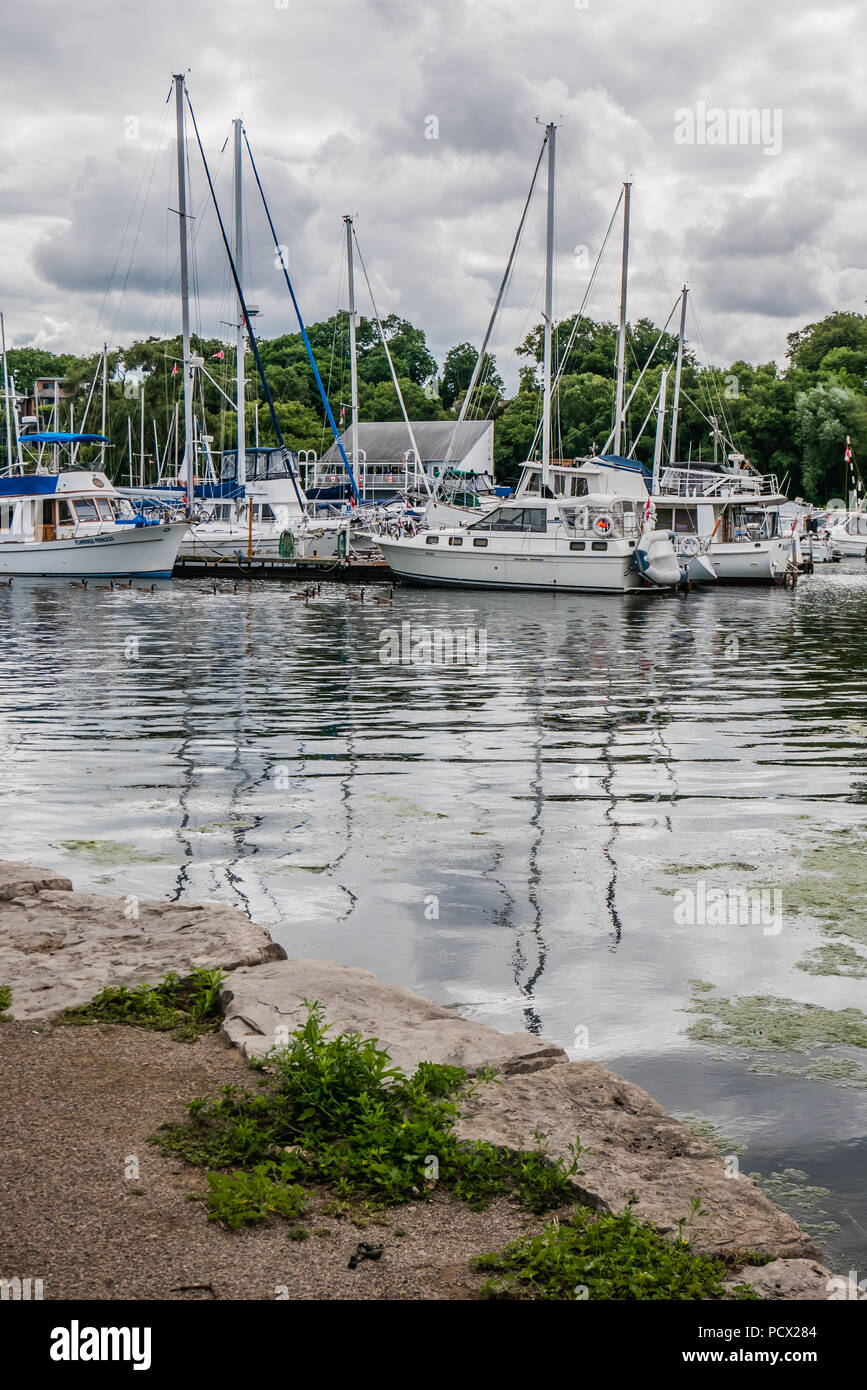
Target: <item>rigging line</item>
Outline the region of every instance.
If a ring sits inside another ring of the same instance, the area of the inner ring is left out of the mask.
[[[453,452],[457,437],[457,433],[465,417],[469,400],[475,387],[484,362],[487,348],[500,308],[524,228],[542,159],[550,137],[547,126],[533,173],[529,189],[513,241],[508,260],[473,373],[457,419],[454,425],[443,463],[442,477],[444,477]]]
[[[124,279],[120,289],[117,308],[111,330],[110,341],[114,342],[118,323],[132,269],[133,263],[144,221],[144,216],[157,166],[156,154],[166,119],[165,112],[156,133],[149,157],[150,161],[150,172],[147,178],[147,184],[142,199],[138,225],[130,252]],[[148,168],[147,162],[132,206],[118,251],[115,265],[119,260],[123,242],[131,225]],[[115,269],[107,287],[99,313],[100,319],[110,291]]]
[[[355,504],[361,500],[353,468],[349,461],[334,419],[333,412],[322,382],[306,329],[288,272],[280,245],[247,135],[246,130],[243,130],[244,139],[257,185],[278,255],[286,284],[293,302],[301,334],[316,383],[338,449],[350,480]],[[258,350],[254,344],[253,349],[258,361]],[[252,338],[252,330],[248,322],[248,329]],[[271,401],[270,392],[267,399]],[[263,376],[263,384],[267,387]]]
[[[680,296],[678,296],[662,328],[651,352],[634,385],[627,401],[622,410],[624,420],[631,403],[646,373],[671,320],[680,303]],[[613,441],[614,431],[612,430],[601,453],[605,454]]]
[[[223,242],[229,262],[250,344],[262,385],[277,440],[287,466],[299,506],[304,510],[304,500],[300,491],[294,468],[282,432],[269,386],[262,363],[258,345],[241,286],[218,204],[188,91],[184,83],[184,89],[197,142],[203,164]]]
[[[712,381],[717,393],[718,406],[725,426],[731,436],[739,434],[729,416],[722,398],[719,394],[719,387],[714,375]],[[701,325],[696,312],[694,301],[690,300],[690,309],[703,356],[706,362],[710,361]],[[707,393],[709,408],[713,408],[713,404],[710,394],[710,390],[705,379],[707,374],[703,373],[700,377],[701,386]],[[736,443],[733,438],[729,438],[729,442],[735,451],[743,453],[739,436]],[[709,370],[713,372],[713,367]]]
[[[352,232],[361,267],[370,297],[381,339],[387,358],[403,416],[409,435],[417,466],[429,498],[434,498],[423,462],[406,409],[399,383],[373,294],[365,264],[353,224]]]
[[[565,351],[560,357],[552,385],[552,396],[558,389],[560,380],[564,373],[579,325],[584,317],[584,311],[593,288],[602,260],[623,196],[622,189],[610,220],[583,298],[572,327]],[[532,458],[541,430],[541,419],[536,428],[528,458]]]

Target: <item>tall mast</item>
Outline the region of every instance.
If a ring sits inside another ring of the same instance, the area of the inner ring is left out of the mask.
[[[102,375],[101,427],[101,433],[105,438],[107,418],[107,344],[104,344],[103,352]],[[100,471],[104,472],[105,464],[105,442],[100,445]]]
[[[683,353],[685,337],[685,328],[687,305],[688,289],[685,284],[682,288],[681,309],[672,411],[672,417],[669,458],[672,465],[676,464],[677,433]]]
[[[541,483],[543,488],[548,486],[551,451],[551,417],[552,413],[551,390],[552,327],[553,305],[554,218],[555,156],[555,139],[556,125],[552,122],[545,127],[548,141],[546,264],[544,331],[543,384],[542,457]]]
[[[2,355],[4,390],[6,434],[7,458],[7,468],[10,476],[12,472],[12,420],[5,334],[5,327],[4,316],[0,312],[0,343],[2,343]]]
[[[236,350],[237,461],[236,478],[238,484],[243,488],[246,482],[245,385],[244,374],[245,342],[245,327],[242,308],[239,301]],[[243,201],[242,178],[242,120],[237,118],[233,121],[234,135],[234,232],[233,257],[239,282],[243,285]]]
[[[617,372],[613,450],[615,455],[621,455],[621,446],[622,417],[625,380],[625,357],[627,310],[628,269],[631,185],[627,181],[624,185],[624,210],[622,256],[620,310],[617,349]]]
[[[351,462],[353,474],[358,474],[358,394],[355,299],[354,280],[354,254],[352,240],[353,221],[351,215],[345,215],[344,220],[346,228],[348,280],[351,388]]]
[[[184,74],[174,74],[176,107],[178,196],[181,307],[182,311],[182,341],[184,408],[184,466],[187,513],[192,510],[195,500],[195,455],[193,435],[193,369],[191,361],[189,295],[189,281],[184,123]],[[142,455],[142,469],[145,462]]]
[[[653,471],[651,491],[653,496],[658,494],[660,482],[660,467],[663,450],[664,422],[666,405],[667,383],[667,370],[663,368],[661,374],[653,465]]]

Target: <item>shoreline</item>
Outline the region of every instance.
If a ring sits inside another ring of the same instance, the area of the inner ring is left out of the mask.
[[[154,985],[169,972],[183,977],[195,969],[223,969],[221,1032],[192,1046],[149,1033],[145,1051],[164,1084],[154,1089],[180,1103],[200,1093],[182,1075],[206,1061],[204,1074],[245,1076],[246,1061],[285,1043],[306,1016],[306,1000],[317,1000],[334,1032],[376,1037],[395,1065],[410,1073],[422,1061],[465,1069],[470,1076],[498,1075],[495,1083],[477,1085],[464,1103],[455,1133],[461,1142],[483,1141],[510,1151],[532,1148],[535,1133],[545,1133],[549,1158],[566,1159],[577,1134],[582,1144],[580,1173],[570,1180],[579,1201],[599,1212],[618,1212],[631,1202],[637,1218],[650,1223],[664,1236],[675,1238],[696,1197],[702,1206],[690,1228],[690,1244],[697,1254],[725,1258],[738,1272],[727,1283],[750,1282],[760,1297],[779,1299],[828,1298],[831,1278],[813,1241],[746,1176],[738,1173],[686,1125],[672,1117],[642,1089],[593,1061],[571,1061],[561,1049],[527,1033],[508,1035],[461,1017],[401,987],[383,985],[370,972],[325,961],[287,959],[282,948],[238,909],[208,902],[192,905],[75,892],[69,879],[48,870],[3,860],[0,864],[0,984],[11,987],[10,1037],[18,1037],[16,1067],[27,1067],[26,1035],[41,1039],[31,1052],[45,1057],[44,1086],[67,1055],[78,1085],[89,1036],[108,1058],[117,1029],[100,1024],[85,1028],[43,1027],[65,1009],[88,1003],[105,987]],[[384,1292],[390,1269],[383,1260],[361,1281],[345,1285],[334,1264],[334,1293],[320,1280],[312,1297],[477,1297],[472,1279],[453,1278],[433,1294],[409,1280],[408,1292]],[[449,1270],[473,1240],[483,1238],[492,1220],[455,1212],[428,1222],[428,1242],[438,1245],[437,1226],[454,1221],[464,1234],[455,1244],[445,1237]],[[413,1241],[401,1249],[424,1261],[427,1204],[413,1204]],[[117,1083],[128,1123],[135,1130],[136,1086],[119,1071]],[[189,1212],[203,1241],[222,1248],[223,1241],[200,1211]],[[90,1184],[95,1201],[79,1193],[83,1211],[97,1219],[103,1174],[94,1173]],[[176,1159],[161,1158],[167,1177],[189,1187],[192,1177]],[[100,1066],[90,1066],[82,1104],[104,1084]],[[12,1154],[13,1175],[40,1161],[38,1151]],[[495,1225],[512,1240],[517,1224],[498,1203]],[[38,1276],[38,1269],[2,1269],[0,1278]],[[206,1297],[274,1297],[274,1293],[204,1293]],[[242,1233],[254,1259],[255,1245],[267,1232]],[[767,1264],[738,1265],[737,1255],[768,1258]],[[135,1073],[136,1047],[118,1043]],[[394,1220],[409,1225],[407,1207]],[[177,1288],[196,1289],[196,1280]]]

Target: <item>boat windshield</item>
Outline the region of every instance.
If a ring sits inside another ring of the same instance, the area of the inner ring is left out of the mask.
[[[609,504],[581,505],[561,504],[559,510],[562,521],[568,532],[573,535],[635,535],[640,527],[633,504],[620,501],[613,501]]]
[[[498,508],[471,524],[467,529],[477,531],[521,533],[529,532],[544,533],[547,528],[547,511],[541,507],[512,507]]]

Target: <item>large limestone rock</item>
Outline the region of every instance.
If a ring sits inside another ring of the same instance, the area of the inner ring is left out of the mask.
[[[377,1038],[396,1065],[411,1073],[422,1060],[463,1067],[472,1074],[488,1065],[506,1074],[529,1072],[567,1058],[562,1049],[524,1033],[506,1035],[486,1026],[466,1020],[404,988],[382,984],[370,972],[325,961],[285,960],[252,969],[237,969],[222,989],[225,1034],[248,1056],[262,1056],[306,1020],[308,1000],[319,1002],[334,1033],[351,1032]]]
[[[738,1283],[751,1285],[762,1300],[817,1300],[846,1301],[867,1300],[867,1295],[850,1276],[835,1276],[823,1265],[808,1259],[773,1260],[765,1266],[740,1268],[726,1284],[731,1289]]]
[[[533,1148],[535,1132],[545,1133],[549,1156],[570,1159],[569,1149],[578,1136],[583,1147],[574,1181],[585,1202],[597,1208],[617,1211],[635,1198],[635,1214],[653,1223],[664,1234],[676,1236],[678,1219],[688,1217],[693,1200],[700,1197],[702,1213],[689,1224],[688,1237],[696,1250],[713,1255],[746,1250],[782,1257],[815,1257],[818,1252],[810,1239],[745,1176],[727,1177],[722,1159],[687,1127],[669,1116],[647,1093],[592,1061],[557,1063],[531,1076],[513,1075],[477,1087],[466,1103],[457,1129],[463,1139],[484,1140],[515,1150]]]
[[[22,1020],[49,1018],[67,1007],[87,1003],[104,987],[156,982],[168,972],[185,975],[195,968],[233,968],[282,958],[286,953],[238,909],[217,903],[185,905],[72,892],[70,880],[46,870],[0,861],[0,983],[12,986],[11,1016]]]

